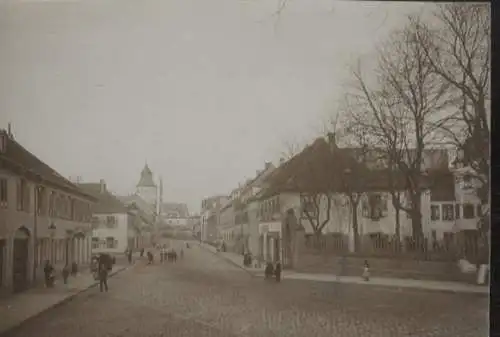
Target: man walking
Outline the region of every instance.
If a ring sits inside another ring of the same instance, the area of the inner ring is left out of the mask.
[[[100,264],[99,269],[99,278],[100,292],[103,292],[103,290],[108,291],[108,286],[107,282],[108,274],[108,266],[107,266],[104,264]]]

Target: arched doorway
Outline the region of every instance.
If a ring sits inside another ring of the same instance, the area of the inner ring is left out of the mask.
[[[28,277],[29,255],[29,242],[30,234],[29,230],[24,227],[20,227],[14,234],[13,251],[13,288],[14,292],[20,292],[26,290],[28,286]]]

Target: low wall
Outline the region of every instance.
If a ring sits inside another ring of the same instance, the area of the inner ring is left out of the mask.
[[[389,277],[428,280],[453,281],[460,281],[473,282],[476,275],[464,274],[461,273],[456,262],[420,261],[416,260],[392,258],[364,257],[348,256],[325,254],[320,254],[302,253],[294,269],[298,272],[316,273],[339,274],[347,276],[356,276],[362,274],[365,259],[370,267],[370,274],[375,277]]]

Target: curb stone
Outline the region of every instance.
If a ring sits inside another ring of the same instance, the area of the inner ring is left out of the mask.
[[[31,316],[26,319],[19,322],[10,327],[9,327],[2,331],[0,331],[0,337],[7,337],[10,332],[19,328],[26,323],[35,319],[40,316],[44,313],[52,309],[54,309],[70,302],[79,295],[93,288],[97,287],[99,283],[98,281],[94,281],[89,286],[85,286],[71,294],[59,301],[45,308]],[[112,277],[124,271],[125,271],[134,266],[135,265],[125,266],[110,273],[108,277]]]
[[[403,292],[406,288],[407,289],[415,291],[430,292],[436,292],[459,295],[460,294],[472,296],[477,296],[481,297],[488,296],[489,298],[489,292],[484,292],[463,290],[445,289],[427,288],[415,286],[405,286],[385,284],[375,283],[369,282],[355,282],[343,281],[340,275],[339,279],[327,280],[310,279],[302,278],[287,278],[285,273],[285,275],[283,275],[283,279],[287,279],[291,281],[299,281],[312,282],[329,283],[342,284],[367,286],[389,288],[395,289]],[[264,274],[258,273],[254,277],[264,278]]]

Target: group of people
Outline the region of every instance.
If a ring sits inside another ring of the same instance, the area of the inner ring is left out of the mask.
[[[46,287],[50,288],[54,286],[55,280],[55,268],[49,260],[46,260],[44,267],[44,275],[45,283]],[[69,276],[76,276],[78,272],[78,266],[76,262],[71,263],[71,266],[68,261],[62,269],[62,275],[64,284],[67,284]]]
[[[265,269],[265,278],[267,279],[271,279],[274,275],[277,282],[280,282],[281,280],[282,267],[280,261],[277,261],[275,265],[274,266],[272,262],[268,262]]]

